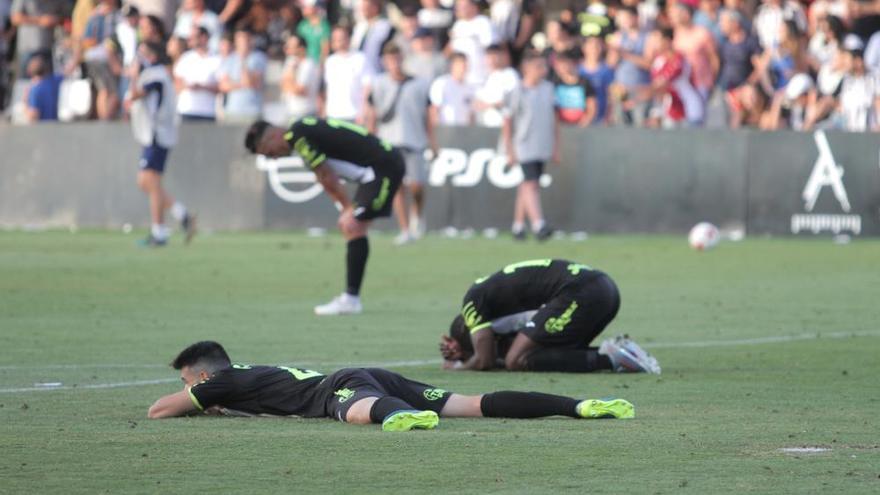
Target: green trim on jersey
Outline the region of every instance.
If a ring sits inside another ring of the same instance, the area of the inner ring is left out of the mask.
[[[517,269],[521,268],[532,267],[549,267],[554,260],[552,259],[537,259],[533,260],[529,260],[511,264],[503,268],[502,272],[506,274],[510,274],[514,273]]]
[[[477,332],[490,326],[491,326],[492,322],[490,321],[473,327],[470,331],[470,333],[473,334]]]
[[[549,318],[545,323],[545,330],[550,334],[562,332],[571,320],[573,314],[578,307],[577,301],[572,301],[571,305],[557,318]]]
[[[387,177],[383,177],[382,182],[378,196],[372,201],[372,206],[374,211],[378,211],[382,209],[388,199],[390,188],[390,179]]]
[[[472,333],[478,331],[474,328],[482,324],[483,318],[478,314],[474,304],[472,301],[468,301],[464,306],[461,313],[467,328],[469,328]]]
[[[202,411],[204,410],[203,406],[201,405],[195,395],[194,395],[192,391],[192,387],[190,387],[187,391],[190,398],[195,407],[199,410]]]

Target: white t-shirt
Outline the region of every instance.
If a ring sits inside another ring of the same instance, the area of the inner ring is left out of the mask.
[[[485,80],[487,69],[485,59],[485,49],[496,41],[492,24],[486,16],[479,15],[469,20],[459,19],[453,25],[450,32],[450,46],[453,52],[460,52],[467,56],[468,64],[468,82],[479,85]]]
[[[517,72],[512,68],[508,67],[503,69],[490,72],[484,84],[477,90],[475,95],[477,100],[488,104],[497,105],[505,102],[511,93],[516,89],[519,84],[519,77]],[[500,127],[503,123],[503,115],[500,106],[496,108],[492,108],[483,111],[478,114],[477,123],[484,126],[491,127]]]
[[[856,132],[869,131],[876,121],[874,106],[875,101],[880,95],[880,82],[876,76],[871,74],[865,74],[860,76],[852,75],[846,76],[843,81],[840,96],[840,110],[846,130]]]
[[[780,28],[784,21],[789,20],[793,20],[798,26],[801,32],[806,31],[807,26],[806,17],[803,10],[797,2],[790,0],[783,0],[783,4],[781,8],[764,3],[759,7],[754,19],[753,28],[757,35],[762,47],[766,49],[775,47],[779,40],[780,34]]]
[[[194,50],[189,50],[182,55],[174,68],[174,77],[180,79],[187,85],[195,84],[216,86],[218,80],[217,75],[222,60],[217,56],[207,54],[203,55]],[[183,89],[178,96],[177,109],[178,114],[208,117],[214,117],[216,113],[217,92],[199,89],[200,90]]]
[[[460,83],[447,74],[436,79],[431,85],[429,94],[430,102],[439,109],[439,123],[443,125],[462,126],[470,124],[471,104],[474,93],[474,87],[466,82]]]
[[[327,101],[325,110],[328,117],[349,120],[354,120],[360,114],[363,103],[364,91],[365,86],[369,84],[369,75],[365,57],[362,53],[350,51],[333,53],[326,60],[324,70],[324,83]]]
[[[306,87],[306,94],[302,95],[290,94],[286,93],[282,95],[288,114],[291,119],[296,119],[315,114],[317,110],[317,101],[320,88],[321,76],[319,67],[312,58],[306,57],[298,62],[294,76],[297,83],[298,84]],[[291,69],[296,62],[295,58],[289,57],[285,60],[284,72],[286,73]]]

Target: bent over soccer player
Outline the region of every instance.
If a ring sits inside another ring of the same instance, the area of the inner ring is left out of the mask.
[[[250,152],[274,158],[297,153],[313,171],[326,192],[342,209],[337,224],[347,242],[347,286],[344,292],[327,304],[315,307],[315,314],[323,315],[356,314],[362,311],[359,294],[369,253],[368,228],[372,219],[390,216],[393,199],[404,175],[405,165],[402,156],[389,143],[370,134],[366,129],[342,120],[306,117],[297,121],[287,130],[273,126],[263,121],[256,121],[248,130],[245,145]],[[359,184],[352,201],[339,182],[340,177]]]
[[[473,396],[460,395],[413,380],[383,369],[348,368],[326,375],[308,370],[279,366],[259,366],[232,364],[224,348],[217,342],[203,340],[183,350],[171,364],[179,371],[185,389],[158,399],[149,409],[148,416],[153,419],[181,416],[199,412],[244,416],[260,415],[297,416],[310,418],[329,417],[345,422],[359,424],[378,423],[386,431],[405,431],[413,429],[432,429],[438,425],[439,417],[489,417],[532,418],[558,415],[576,418],[634,418],[633,405],[624,399],[582,400],[542,393],[505,391]]]
[[[440,347],[446,369],[488,370],[498,367],[514,370],[572,372],[589,372],[603,370],[661,373],[656,360],[626,336],[607,340],[598,348],[588,346],[616,316],[621,303],[617,286],[609,276],[586,265],[559,259],[538,259],[511,264],[494,274],[477,280],[465,295],[461,314],[454,319],[450,329],[450,336],[443,336]]]

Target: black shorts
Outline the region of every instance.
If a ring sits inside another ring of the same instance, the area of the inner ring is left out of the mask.
[[[325,415],[344,422],[350,406],[362,398],[391,396],[401,399],[417,410],[432,410],[439,414],[451,394],[451,392],[426,384],[408,379],[396,373],[378,368],[346,368],[329,375],[322,386],[330,387],[330,394],[326,404]]]
[[[535,181],[539,180],[544,171],[545,163],[542,161],[529,161],[519,164],[522,170],[524,175],[524,180],[529,181]]]
[[[354,208],[355,218],[362,221],[368,221],[377,218],[387,217],[391,215],[393,199],[400,185],[406,170],[405,163],[399,151],[395,149],[389,155],[391,163],[383,164],[383,173],[376,171],[377,175],[373,181],[358,186],[354,196]]]
[[[523,331],[530,338],[540,345],[546,346],[579,348],[588,346],[617,315],[620,305],[620,298],[618,290],[612,279],[605,274],[595,272],[571,283],[556,296],[541,307]]]

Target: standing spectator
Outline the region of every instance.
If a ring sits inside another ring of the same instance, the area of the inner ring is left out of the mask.
[[[820,70],[822,66],[828,65],[838,58],[842,48],[844,37],[846,33],[845,27],[840,19],[832,15],[828,15],[818,20],[816,24],[816,30],[810,38],[808,43],[807,50],[811,67],[814,70]]]
[[[477,124],[488,127],[501,127],[503,123],[503,106],[511,93],[519,85],[519,77],[517,71],[509,66],[507,50],[499,45],[492,45],[486,49],[487,64],[490,71],[484,83],[475,93],[474,106]]]
[[[812,79],[807,74],[796,74],[785,87],[773,95],[770,107],[762,119],[761,128],[765,130],[775,130],[786,128],[799,131],[805,129],[809,110],[809,96],[814,87]]]
[[[404,71],[414,77],[421,77],[432,81],[436,78],[445,73],[447,69],[447,60],[440,52],[436,50],[434,43],[434,38],[429,30],[421,27],[415,31],[412,43],[412,50],[410,54],[404,58]]]
[[[354,26],[351,39],[351,45],[365,55],[367,63],[367,68],[371,74],[377,74],[383,71],[381,57],[382,47],[394,36],[394,29],[389,21],[382,16],[382,0],[360,0],[360,10],[362,17]]]
[[[380,138],[386,140],[400,150],[406,165],[406,171],[403,181],[394,198],[394,207],[401,232],[394,241],[398,246],[420,238],[423,232],[424,188],[428,173],[425,152],[429,147],[435,154],[437,149],[432,125],[428,113],[429,80],[411,78],[403,72],[401,51],[395,44],[388,44],[383,50],[383,62],[386,72],[379,75],[373,80],[368,109],[368,128]]]
[[[614,80],[614,71],[606,64],[604,55],[604,43],[602,37],[592,36],[586,38],[583,43],[583,52],[584,58],[580,69],[582,74],[588,79],[596,94],[596,113],[592,123],[604,123],[607,118],[608,94],[609,88]]]
[[[845,59],[848,67],[848,71],[842,82],[840,97],[840,113],[842,117],[844,129],[853,132],[878,131],[878,115],[880,115],[880,81],[877,74],[867,73],[861,49],[853,49],[846,52]]]
[[[319,63],[323,62],[329,54],[331,30],[330,25],[326,18],[325,12],[320,0],[302,0],[302,10],[303,18],[298,24],[295,32],[306,41],[307,54],[314,62]]]
[[[683,54],[677,52],[673,46],[674,33],[672,29],[665,28],[658,31],[657,40],[657,54],[652,64],[651,76],[652,80],[648,93],[648,97],[658,99],[660,103],[656,117],[664,127],[673,127],[683,124],[690,127],[696,127],[703,123],[705,101],[691,83],[691,77],[690,68]]]
[[[485,49],[496,41],[492,25],[488,18],[480,13],[478,0],[456,0],[456,15],[457,19],[451,28],[450,35],[449,49],[455,52],[463,53],[467,57],[468,65],[467,79],[470,84],[479,85],[483,83],[487,74],[487,69],[485,59]]]
[[[234,51],[222,63],[219,69],[218,76],[220,92],[225,93],[224,119],[237,121],[252,120],[258,118],[262,112],[262,93],[267,60],[264,54],[252,49],[252,35],[248,30],[240,29],[234,34]]]
[[[286,58],[282,74],[281,85],[281,95],[287,111],[287,116],[290,121],[296,121],[303,117],[317,115],[321,76],[321,72],[318,63],[308,56],[306,41],[298,35],[291,35],[285,45]]]
[[[545,51],[545,55],[551,66],[555,61],[555,55],[572,49],[577,47],[577,36],[567,25],[557,21],[549,21],[547,25],[546,37],[548,42]]]
[[[97,118],[101,120],[109,120],[117,117],[119,109],[120,98],[118,93],[119,87],[119,79],[122,69],[122,63],[118,48],[118,44],[113,41],[117,24],[121,21],[117,0],[102,0],[95,9],[87,24],[81,44],[75,52],[74,59],[77,65],[80,60],[84,60],[87,74],[96,90],[95,107]]]
[[[495,42],[505,47],[510,47],[516,38],[520,17],[520,2],[513,0],[489,0],[489,17],[496,37]]]
[[[536,238],[541,242],[552,236],[552,230],[545,221],[541,204],[539,179],[543,173],[545,163],[550,160],[559,164],[559,121],[554,105],[554,85],[546,80],[547,71],[546,60],[538,53],[527,53],[522,64],[522,83],[511,95],[502,131],[502,136],[508,159],[508,166],[519,164],[525,178],[518,187],[516,195],[512,233],[516,240],[525,240],[525,222],[527,218]]]
[[[138,26],[140,14],[136,7],[127,4],[121,11],[122,20],[116,24],[115,34],[121,55],[122,72],[121,70],[118,94],[122,97],[128,92],[131,68],[136,59],[138,39]]]
[[[543,16],[542,2],[539,0],[522,0],[520,8],[519,20],[514,37],[509,44],[510,53],[512,65],[517,68],[520,65],[523,54],[530,45],[532,38],[541,28],[541,23]]]
[[[194,33],[194,28],[201,27],[206,29],[209,34],[209,49],[212,53],[216,53],[223,30],[222,24],[217,15],[211,11],[206,9],[205,0],[184,0],[182,11],[178,14],[172,35],[186,40],[191,39]]]
[[[803,72],[808,68],[803,55],[804,51],[802,38],[794,21],[784,21],[780,26],[780,35],[777,42],[770,47],[766,47],[761,58],[762,83],[766,93],[772,94],[785,88],[792,77],[796,74]]]
[[[140,42],[146,42],[157,43],[163,45],[166,41],[166,30],[160,18],[154,15],[142,15],[139,17],[138,32]]]
[[[694,12],[693,21],[694,25],[705,27],[712,35],[716,45],[720,45],[725,39],[720,26],[721,0],[700,0],[698,9]]]
[[[54,72],[51,65],[52,49],[55,43],[54,34],[55,28],[62,23],[62,4],[61,0],[13,0],[10,12],[11,24],[16,27],[16,52],[18,63],[18,78],[25,78],[27,66],[31,57],[35,54],[41,54],[47,56],[50,63],[49,72]]]
[[[753,26],[761,45],[765,49],[775,46],[779,41],[782,26],[785,21],[793,21],[800,32],[805,32],[807,27],[807,20],[802,8],[796,0],[763,0],[753,20]]]
[[[760,65],[761,50],[757,38],[746,31],[744,18],[739,12],[732,10],[724,10],[720,15],[720,25],[726,41],[722,42],[720,54],[721,64],[721,73],[719,79],[719,86],[725,93],[725,98],[731,119],[731,127],[738,127],[743,120],[743,113],[750,113],[746,107],[750,102],[754,102],[755,95],[751,94],[754,90],[753,85],[759,81],[760,73],[757,69]],[[750,94],[740,94],[745,92]]]
[[[132,128],[135,138],[143,147],[137,181],[139,188],[148,196],[151,221],[150,235],[141,243],[147,247],[160,247],[166,245],[171,233],[164,221],[165,212],[169,209],[174,219],[179,220],[186,235],[186,242],[190,241],[194,233],[195,223],[182,203],[174,201],[161,184],[169,150],[177,143],[177,128],[174,105],[174,89],[172,80],[165,63],[162,44],[147,42],[139,45],[139,55],[142,64],[140,73],[132,79],[131,88],[125,104],[130,108]]]
[[[188,43],[186,39],[175,36],[171,36],[166,45],[166,53],[169,59],[172,70],[172,73],[182,55],[188,50]]]
[[[618,11],[615,19],[619,30],[611,35],[608,42],[608,64],[615,69],[614,83],[609,88],[609,93],[614,102],[615,122],[619,124],[639,126],[643,124],[647,115],[647,104],[637,98],[639,89],[650,84],[649,70],[651,61],[647,53],[648,34],[639,28],[636,10],[631,7],[622,7]]]
[[[57,121],[57,115],[60,87],[63,77],[49,72],[49,65],[45,56],[40,54],[32,56],[27,68],[27,72],[30,79],[30,85],[25,96],[26,108],[25,112],[26,118],[29,122],[46,121]]]
[[[416,33],[419,29],[417,10],[414,6],[409,5],[405,5],[401,12],[402,15],[399,20],[398,25],[394,35],[391,41],[401,50],[402,60],[410,58],[413,52],[413,45]]]
[[[338,26],[333,29],[331,36],[331,47],[333,51],[326,61],[324,68],[324,113],[326,117],[339,119],[359,123],[363,121],[363,106],[369,84],[370,75],[366,59],[363,53],[351,49],[350,35],[346,28]]]
[[[557,55],[552,80],[554,84],[555,106],[561,123],[585,127],[591,124],[596,114],[596,93],[589,80],[580,73],[578,66],[580,55],[579,50],[574,49]]]
[[[190,50],[185,52],[180,58],[173,71],[174,80],[178,95],[177,104],[177,111],[183,121],[215,121],[218,91],[218,73],[222,60],[209,52],[210,34],[206,27],[198,26],[190,37]]]
[[[711,92],[715,84],[716,77],[719,72],[720,64],[718,53],[714,38],[709,30],[693,23],[693,8],[687,4],[679,2],[672,7],[671,22],[674,29],[674,47],[676,51],[684,55],[691,69],[692,83],[704,101],[708,101]]]
[[[420,0],[421,8],[418,13],[418,22],[420,26],[429,30],[434,38],[435,46],[444,48],[449,40],[449,30],[453,24],[454,20],[453,12],[449,9],[442,7],[439,0]]]
[[[454,126],[465,126],[473,123],[472,104],[474,93],[474,88],[466,79],[467,75],[468,59],[463,53],[453,53],[450,59],[449,73],[439,77],[433,82],[430,89],[431,117],[435,125]]]
[[[138,8],[139,12],[143,15],[152,17],[159,21],[162,28],[163,38],[171,32],[175,22],[175,17],[181,2],[180,0],[128,0],[128,3]],[[246,1],[244,0],[228,0],[227,4],[237,1]]]

